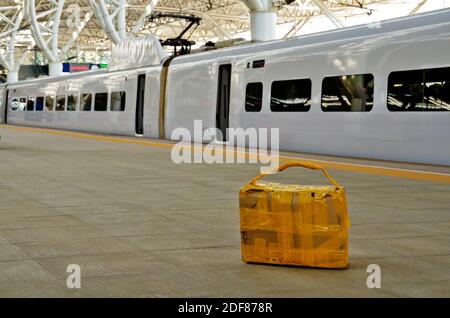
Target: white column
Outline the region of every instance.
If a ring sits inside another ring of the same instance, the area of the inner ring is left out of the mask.
[[[7,83],[13,83],[18,82],[18,72],[14,71],[8,71],[7,76]]]
[[[49,76],[58,76],[62,75],[62,63],[59,54],[58,39],[59,31],[65,0],[52,0],[53,8],[51,8],[47,11],[37,15],[36,8],[36,0],[28,0],[28,9],[30,17],[30,29],[37,46],[40,48],[47,58],[49,62]],[[49,29],[45,26],[40,24],[38,18],[51,17],[53,24],[50,30],[50,36],[41,31]],[[48,45],[49,41],[51,46]],[[48,38],[44,38],[45,35]]]
[[[242,0],[250,10],[251,20],[251,35],[252,41],[268,41],[276,39],[277,13],[276,9],[273,5],[271,0]]]
[[[54,57],[56,57],[57,61],[59,61],[58,53],[59,35],[59,28],[61,20],[61,16],[63,11],[65,0],[60,0],[57,4],[56,10],[55,14],[53,18],[52,34],[51,43],[51,50]]]
[[[50,62],[48,66],[49,68],[49,76],[61,76],[63,73],[63,67],[61,62]]]
[[[251,35],[252,41],[268,41],[276,39],[277,13],[276,11],[251,11]]]

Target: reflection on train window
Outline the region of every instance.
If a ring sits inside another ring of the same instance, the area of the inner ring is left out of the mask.
[[[246,88],[246,93],[245,108],[246,112],[259,112],[262,110],[263,92],[263,84],[259,82],[257,83],[249,83]]]
[[[55,96],[46,96],[45,109],[47,111],[53,111],[55,98],[53,97]]]
[[[126,93],[124,92],[112,92],[111,95],[110,107],[111,111],[114,111],[121,112],[125,111],[126,99]]]
[[[17,98],[13,98],[11,101],[10,106],[10,110],[13,111],[18,111],[19,109],[19,100]]]
[[[29,111],[34,111],[34,108],[35,100],[32,96],[31,98],[28,98],[27,103],[26,110]]]
[[[323,80],[322,87],[322,110],[325,112],[368,112],[372,110],[373,106],[374,84],[374,78],[372,74],[364,74],[360,75],[352,75],[333,77],[328,77]]]
[[[44,107],[44,97],[36,97],[36,101],[35,108],[36,111],[43,111]]]
[[[19,98],[19,102],[18,111],[25,111],[26,109],[27,103],[27,99],[25,98]]]
[[[65,95],[61,95],[56,97],[56,106],[55,110],[58,111],[63,111],[65,110],[65,106],[66,100]]]
[[[276,81],[272,83],[271,94],[271,111],[276,112],[308,112],[311,107],[311,91],[312,83],[310,79],[304,79],[300,80],[296,80]]]
[[[432,69],[394,72],[389,75],[388,86],[388,109],[391,111],[407,111],[411,112],[426,111],[450,111],[450,68],[441,68],[437,69]]]
[[[91,111],[92,99],[92,94],[88,93],[82,95],[81,106],[81,111]]]
[[[97,111],[107,111],[107,107],[108,95],[107,93],[96,93],[95,96],[95,101],[94,110]]]
[[[67,100],[67,111],[76,111],[77,106],[78,102],[78,95],[68,95]]]

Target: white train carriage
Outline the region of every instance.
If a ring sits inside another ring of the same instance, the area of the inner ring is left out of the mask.
[[[156,117],[151,112],[159,112],[159,82],[161,67],[152,67],[132,70],[111,72],[101,71],[94,71],[55,78],[50,78],[22,81],[8,87],[8,107],[5,121],[9,124],[73,130],[108,134],[129,135],[150,135],[153,125],[157,131],[157,118],[154,124],[151,119]],[[144,117],[149,119],[144,123]]]
[[[384,22],[378,28],[371,26],[362,26],[277,41],[177,58],[172,62],[169,73],[166,118],[166,137],[178,126],[192,129],[194,119],[202,119],[206,126],[224,128],[229,127],[263,127],[280,129],[280,147],[284,150],[423,163],[450,165],[450,121],[450,10],[436,12]],[[429,90],[414,100],[407,95],[415,94],[413,86],[417,86],[416,93],[424,88]],[[228,114],[225,121],[216,120],[222,112]],[[230,97],[220,98],[221,93]]]
[[[280,128],[280,150],[435,164],[450,165],[450,87],[450,9],[383,22],[379,25],[360,26],[288,39],[189,55],[165,60],[161,65],[118,71],[91,72],[57,78],[26,81],[7,86],[7,109],[5,118],[9,124],[27,125],[114,134],[133,135],[170,139],[174,130],[181,127],[189,129],[193,135],[194,120],[203,120],[203,128],[216,127],[226,133],[226,128]]]

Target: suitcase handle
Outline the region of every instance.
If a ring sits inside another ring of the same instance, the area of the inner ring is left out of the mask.
[[[323,173],[329,180],[332,184],[338,188],[342,188],[331,176],[326,170],[319,165],[313,163],[305,162],[291,162],[293,163],[289,163],[279,166],[276,170],[277,172],[281,172],[289,168],[294,167],[301,167],[313,170],[321,170]],[[257,181],[265,177],[267,175],[263,174],[262,174],[251,180],[249,184],[254,185],[255,185]]]

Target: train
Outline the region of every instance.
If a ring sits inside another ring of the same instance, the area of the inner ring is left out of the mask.
[[[267,42],[255,43],[164,59],[160,64],[113,70],[99,70],[54,77],[26,80],[0,87],[1,118],[4,124],[72,130],[87,132],[172,140],[172,132],[181,126],[193,132],[195,120],[201,120],[205,128],[217,128],[225,137],[217,142],[226,142],[227,128],[279,128],[279,149],[285,151],[450,166],[450,9],[436,11],[384,21],[374,24],[362,25]]]

